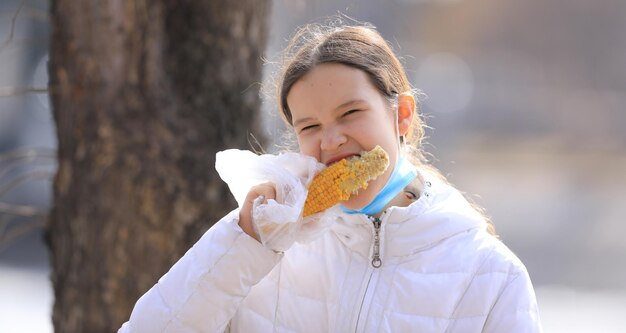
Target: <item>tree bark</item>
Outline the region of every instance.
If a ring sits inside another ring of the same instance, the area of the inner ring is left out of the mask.
[[[51,252],[54,293],[53,324],[57,332],[114,332],[127,319],[136,300],[215,222],[236,205],[227,188],[214,171],[215,153],[225,148],[248,148],[249,133],[259,136],[256,126],[260,103],[258,89],[261,78],[261,58],[266,42],[269,2],[254,0],[227,1],[107,0],[54,0],[51,9],[53,31],[50,60],[50,92],[58,139],[58,170],[54,183],[54,202],[47,225],[47,239]]]

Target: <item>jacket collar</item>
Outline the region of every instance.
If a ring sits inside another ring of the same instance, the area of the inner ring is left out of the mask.
[[[458,190],[438,179],[425,173],[421,173],[425,186],[420,198],[407,207],[392,207],[386,210],[381,217],[382,222],[380,235],[383,256],[388,258],[410,255],[431,247],[442,241],[459,233],[478,228],[486,229],[486,224],[482,216],[472,207]],[[344,245],[366,258],[370,257],[374,230],[371,218],[361,214],[341,214],[338,221],[330,227]]]

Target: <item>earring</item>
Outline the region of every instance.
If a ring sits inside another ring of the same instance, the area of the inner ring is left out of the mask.
[[[405,136],[403,135],[402,134],[399,138],[400,144],[403,145],[405,144]]]

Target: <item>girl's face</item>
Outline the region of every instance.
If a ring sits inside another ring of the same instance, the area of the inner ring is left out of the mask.
[[[370,202],[386,183],[395,165],[398,151],[394,112],[390,110],[389,103],[371,82],[364,71],[343,64],[328,63],[318,65],[296,82],[287,95],[287,101],[293,117],[293,126],[296,133],[301,153],[314,157],[319,161],[327,165],[346,157],[357,155],[364,150],[370,150],[379,144],[388,154],[390,159],[390,165],[383,175],[370,182],[368,187],[352,197],[342,205],[352,209],[362,208]]]

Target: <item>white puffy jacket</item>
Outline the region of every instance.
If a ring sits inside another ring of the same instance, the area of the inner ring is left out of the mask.
[[[363,215],[345,215],[317,240],[307,244],[296,244],[282,255],[266,249],[242,231],[237,224],[238,211],[233,211],[212,227],[136,304],[129,320],[118,332],[420,332],[526,332],[541,332],[535,296],[527,271],[517,257],[498,240],[486,232],[486,223],[457,190],[432,178],[419,199],[408,207],[392,207],[383,214],[377,231],[372,221]],[[380,267],[374,267],[376,251],[380,259]],[[379,238],[379,251],[375,250],[375,233]]]

